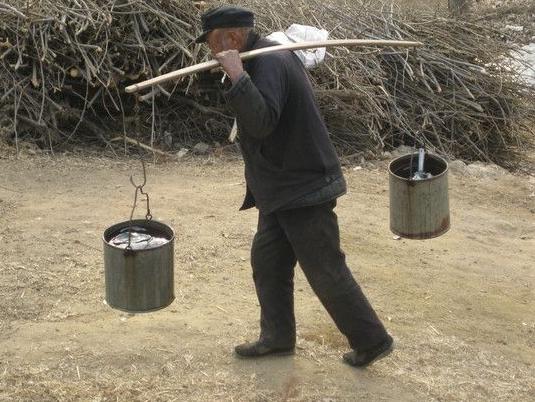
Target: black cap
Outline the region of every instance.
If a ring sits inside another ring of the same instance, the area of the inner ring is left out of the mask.
[[[215,29],[220,28],[229,28],[254,27],[254,14],[249,10],[243,8],[231,6],[221,6],[216,8],[215,8],[208,11],[201,16],[202,27],[203,33],[194,41],[197,43],[201,43],[206,41],[206,36]]]

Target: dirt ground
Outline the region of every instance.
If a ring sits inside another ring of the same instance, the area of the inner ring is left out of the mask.
[[[129,217],[133,191],[128,179],[132,171],[139,179],[140,167],[137,160],[71,155],[23,155],[18,159],[6,154],[0,161],[0,401],[84,400],[93,401],[288,401],[535,400],[535,177],[507,175],[500,171],[484,170],[482,174],[450,174],[452,230],[444,236],[428,241],[394,240],[388,225],[388,179],[385,161],[374,162],[362,170],[346,167],[350,193],[341,199],[337,210],[349,265],[398,344],[393,354],[364,371],[343,365],[341,355],[348,347],[298,269],[296,280],[296,313],[298,324],[298,348],[296,356],[244,361],[232,356],[233,345],[257,336],[259,310],[252,281],[248,257],[257,215],[255,211],[237,212],[244,189],[241,162],[235,158],[206,157],[148,166],[148,184],[154,217],[173,226],[177,234],[175,249],[175,277],[176,299],[170,307],[155,313],[133,315],[115,311],[104,304],[104,273],[101,235],[106,228]]]

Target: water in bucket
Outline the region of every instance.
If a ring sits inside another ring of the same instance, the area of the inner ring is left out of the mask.
[[[169,242],[169,239],[162,234],[158,233],[150,233],[146,228],[139,226],[130,226],[123,229],[113,236],[109,242],[110,244],[119,248],[126,249],[130,243],[130,248],[133,250],[142,250],[156,248]]]

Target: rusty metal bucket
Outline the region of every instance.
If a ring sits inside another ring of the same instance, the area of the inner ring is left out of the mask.
[[[175,235],[173,229],[162,223],[150,220],[133,220],[120,223],[110,227],[103,233],[105,277],[106,303],[113,308],[129,312],[148,312],[158,310],[168,306],[174,299],[174,241]],[[162,237],[169,242],[145,249],[127,249],[112,244],[111,240],[118,234],[131,226],[143,227],[148,232]]]
[[[450,221],[448,187],[448,163],[439,156],[431,154],[425,154],[425,162],[426,172],[430,173],[432,177],[419,180],[414,180],[411,175],[418,170],[418,153],[402,156],[392,161],[389,166],[390,210],[390,228],[393,233],[401,237],[409,239],[428,239],[440,236],[450,230]]]

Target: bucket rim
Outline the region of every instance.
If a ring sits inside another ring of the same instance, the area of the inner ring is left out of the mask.
[[[404,239],[411,240],[428,240],[436,238],[441,236],[449,232],[451,228],[451,224],[449,218],[446,226],[434,232],[424,233],[415,233],[417,234],[406,233],[396,229],[391,226],[390,227],[391,232],[396,235]]]
[[[117,223],[112,225],[105,229],[102,235],[102,240],[104,245],[118,250],[124,251],[125,249],[114,245],[110,243],[106,239],[106,235],[111,229],[115,228],[119,229],[123,225],[127,226],[131,224],[133,225],[138,224],[141,226],[145,223],[149,222],[163,227],[164,229],[170,231],[171,235],[168,242],[151,248],[146,249],[134,250],[136,254],[144,252],[148,252],[162,248],[167,246],[171,243],[174,243],[175,237],[176,237],[174,229],[170,226],[164,223],[157,220],[138,219],[134,219]]]
[[[168,307],[174,302],[176,298],[174,294],[173,294],[169,300],[161,306],[156,307],[144,310],[141,310],[129,309],[119,305],[111,303],[106,299],[106,304],[113,309],[128,313],[137,314],[153,313],[164,309]]]
[[[403,155],[396,158],[391,161],[388,166],[388,170],[390,175],[400,180],[408,182],[414,183],[418,182],[419,183],[429,182],[435,180],[437,180],[448,173],[449,169],[449,163],[443,158],[438,155],[431,153],[426,153],[426,157],[433,158],[445,164],[445,168],[444,171],[437,175],[434,175],[433,177],[421,180],[413,180],[409,178],[402,177],[394,173],[392,169],[392,165],[397,162],[404,159],[410,159],[411,156],[418,158],[419,154],[417,153],[412,153]]]

